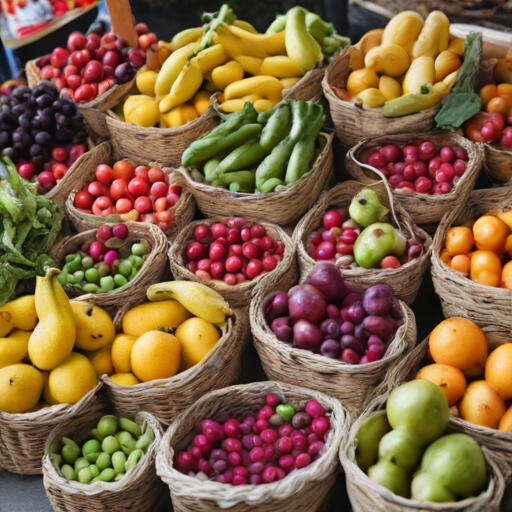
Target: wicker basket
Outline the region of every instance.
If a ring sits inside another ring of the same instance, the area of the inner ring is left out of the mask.
[[[107,111],[117,105],[121,99],[128,94],[135,84],[135,77],[131,81],[120,85],[115,85],[102,95],[98,97],[94,100],[86,103],[77,103],[77,107],[82,114],[94,133],[99,137],[105,139],[110,138],[110,133],[106,123]],[[31,88],[35,87],[42,79],[40,72],[35,63],[36,59],[28,62],[25,66],[28,84]]]
[[[150,285],[160,282],[166,272],[166,250],[168,242],[161,229],[154,225],[136,222],[126,222],[129,232],[128,243],[142,240],[148,243],[149,254],[137,275],[126,285],[106,293],[96,294],[95,304],[101,307],[106,306],[115,306],[120,304],[140,302],[145,299],[147,290]],[[84,243],[95,238],[96,228],[80,233],[53,246],[49,254],[59,268],[64,267],[66,255],[78,252]],[[68,285],[65,289],[69,297],[77,297],[88,293],[80,288]]]
[[[461,273],[449,267],[440,260],[440,254],[443,249],[447,232],[450,228],[461,224],[471,218],[475,218],[488,213],[497,213],[507,206],[512,206],[512,195],[509,187],[479,190],[470,193],[466,202],[454,211],[448,212],[441,222],[433,243],[431,255],[432,266],[431,270],[435,291],[439,295],[444,315],[448,317],[459,316],[468,318],[481,326],[492,325],[499,329],[512,331],[512,290],[485,286],[472,281]]]
[[[115,407],[119,412],[132,416],[142,409],[153,414],[163,425],[169,425],[179,413],[196,402],[201,396],[212,390],[228,386],[238,379],[241,369],[241,354],[247,340],[248,330],[245,319],[236,310],[233,317],[229,319],[218,342],[203,359],[200,363],[168,379],[157,380],[130,386],[125,386],[117,384],[108,377],[103,377],[106,388]],[[118,324],[120,317],[126,309],[116,315],[114,323]]]
[[[213,108],[209,107],[204,114],[195,120],[176,128],[163,128],[151,127],[147,128],[135,126],[122,121],[110,111],[105,121],[110,132],[113,146],[117,153],[123,155],[129,159],[135,160],[156,161],[165,166],[176,167],[180,165],[182,153],[189,147],[191,143],[200,138],[210,131],[216,126],[218,119]]]
[[[438,503],[418,502],[398,496],[381,486],[371,481],[368,477],[357,465],[355,461],[355,450],[357,443],[357,434],[363,421],[377,411],[385,409],[385,403],[387,396],[382,396],[369,406],[367,410],[355,421],[350,430],[347,443],[341,447],[340,454],[341,463],[345,472],[348,495],[354,512],[366,512],[370,511],[379,512],[499,512],[501,502],[505,488],[505,482],[495,455],[484,447],[482,448],[487,464],[488,479],[486,489],[476,497],[453,503]],[[447,432],[460,432],[461,428],[451,417]]]
[[[381,108],[366,109],[355,103],[341,100],[332,90],[331,84],[344,89],[350,72],[350,56],[355,48],[351,46],[342,51],[338,57],[334,59],[327,69],[322,82],[324,94],[330,104],[330,111],[334,124],[337,138],[346,145],[352,147],[364,139],[378,136],[384,133],[388,135],[400,133],[427,132],[435,127],[434,118],[440,106],[436,106],[418,113],[396,118],[384,118]]]
[[[362,365],[353,365],[331,359],[309,351],[290,347],[276,338],[265,319],[264,308],[268,300],[283,289],[260,286],[250,308],[250,321],[253,340],[265,372],[270,379],[288,383],[303,382],[305,387],[326,393],[340,400],[352,415],[361,413],[368,404],[374,389],[384,382],[387,375],[416,344],[416,324],[413,312],[402,302],[396,300],[395,304],[402,312],[404,322],[389,345],[382,360]]]
[[[434,143],[437,147],[444,146],[457,146],[466,150],[469,158],[466,171],[454,188],[450,193],[442,195],[418,194],[420,193],[406,194],[393,190],[393,194],[396,199],[407,211],[415,223],[420,224],[438,223],[447,211],[452,209],[465,202],[466,198],[473,188],[482,166],[483,154],[481,147],[454,133],[448,132],[421,134],[404,134],[377,137],[373,139],[362,141],[347,152],[345,164],[348,171],[355,179],[365,184],[375,183],[381,179],[379,175],[362,167],[359,163],[368,158],[363,158],[364,154],[371,148],[388,144],[405,144],[412,140],[417,139]]]
[[[396,269],[365,269],[361,267],[349,268],[340,268],[344,278],[351,282],[364,285],[366,287],[382,282],[389,284],[395,292],[396,296],[407,304],[411,304],[415,299],[422,281],[424,273],[427,269],[429,264],[429,254],[432,241],[430,237],[426,232],[414,225],[406,211],[394,201],[393,207],[400,227],[404,233],[417,238],[424,242],[425,251],[420,257],[413,260]],[[352,199],[365,186],[354,181],[348,181],[338,185],[324,195],[296,227],[293,235],[296,245],[301,275],[306,276],[316,263],[314,259],[309,256],[306,248],[309,235],[321,225],[323,216],[329,208],[337,208],[349,206]],[[370,186],[377,194],[382,204],[391,210],[390,195],[382,182]]]
[[[272,283],[272,287],[276,286],[287,287],[298,280],[298,271],[294,243],[281,228],[273,224],[261,223],[271,237],[278,242],[283,243],[285,250],[282,261],[278,265],[275,270],[234,286],[229,285],[220,280],[204,281],[186,268],[183,256],[188,244],[193,241],[193,234],[196,227],[201,224],[212,225],[220,219],[209,219],[201,221],[195,221],[183,229],[169,249],[169,259],[172,273],[176,280],[190,280],[202,283],[214,289],[223,296],[230,305],[235,308],[244,308],[249,306],[256,285],[267,286],[267,283]]]
[[[103,217],[85,213],[77,209],[74,205],[74,200],[76,193],[82,189],[85,185],[95,179],[95,170],[98,165],[103,164],[113,164],[118,158],[110,142],[106,142],[99,145],[87,154],[76,173],[72,190],[70,192],[66,202],[66,213],[79,232],[96,228],[106,223],[113,223],[122,222],[120,215],[112,215]],[[174,222],[171,228],[164,230],[165,235],[172,240],[180,230],[192,220],[195,212],[195,206],[193,196],[185,190],[183,190],[179,201],[171,210],[174,217]],[[143,165],[151,162],[143,161]]]
[[[261,382],[246,385],[234,386],[207,394],[180,415],[164,435],[157,458],[157,474],[169,486],[175,512],[219,512],[227,510],[231,512],[314,512],[319,508],[336,480],[339,466],[337,451],[349,427],[350,417],[338,401],[326,395],[302,388],[274,382]],[[275,393],[283,400],[297,407],[304,407],[308,399],[317,399],[331,415],[331,430],[327,439],[325,452],[322,457],[305,468],[293,472],[281,481],[255,486],[250,485],[234,486],[211,481],[202,482],[179,472],[173,466],[173,458],[175,451],[189,441],[192,434],[199,426],[202,420],[217,413],[228,412],[240,420],[250,411],[256,411],[264,405],[267,393]]]
[[[512,151],[504,151],[488,144],[483,144],[485,155],[484,166],[487,174],[494,183],[501,185],[501,184],[512,185]]]
[[[61,404],[39,408],[31,412],[20,414],[10,414],[0,411],[0,467],[14,473],[25,475],[42,474],[42,461],[46,440],[54,428],[62,422],[72,420],[78,429],[90,422],[90,416],[105,410],[105,402],[99,398],[99,392],[102,386],[101,382],[76,404]]]
[[[176,170],[166,170],[172,173],[174,180],[194,195],[198,207],[205,216],[212,218],[239,216],[249,221],[258,222],[264,222],[269,220],[278,225],[285,225],[295,223],[309,210],[323,190],[327,188],[333,176],[332,134],[321,134],[327,141],[324,149],[309,172],[298,181],[282,190],[265,194],[258,194],[234,193],[219,187],[215,187],[195,181],[190,177],[186,169],[182,167]]]
[[[135,421],[141,426],[145,422],[154,434],[154,442],[132,471],[128,473],[119,482],[96,482],[92,484],[85,484],[75,481],[66,480],[53,463],[49,455],[60,451],[62,436],[71,437],[79,443],[87,439],[91,426],[96,424],[103,414],[98,413],[89,417],[86,427],[81,422],[78,426],[73,419],[65,421],[52,431],[46,443],[43,465],[44,486],[54,511],[59,512],[74,512],[80,510],[91,512],[124,512],[128,510],[135,510],[139,512],[153,512],[158,501],[165,488],[156,474],[154,462],[163,433],[161,426],[155,418],[146,412],[142,412],[135,417]]]

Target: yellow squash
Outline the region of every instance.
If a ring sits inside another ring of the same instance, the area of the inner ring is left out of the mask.
[[[171,128],[175,128],[186,124],[198,118],[197,112],[193,105],[188,104],[184,104],[170,110],[168,113],[162,114],[161,127]],[[162,127],[162,120],[164,125]]]
[[[421,86],[426,85],[431,85],[435,83],[435,67],[433,58],[428,56],[422,56],[412,61],[410,68],[407,72],[402,85],[404,94],[419,92]]]
[[[380,46],[376,47],[369,51],[364,60],[366,67],[378,73],[382,73],[389,76],[398,76],[405,72],[409,68],[410,62],[409,56],[405,49],[398,45],[394,44],[383,44]]]
[[[464,48],[465,40],[460,38],[456,38],[449,42],[448,50],[454,53],[460,57],[464,57]]]
[[[152,127],[158,122],[160,114],[157,102],[156,102],[152,96],[144,95],[134,95],[128,97],[124,103],[123,108],[123,114],[126,122],[135,126],[148,127]]]
[[[160,112],[164,113],[169,111],[177,106],[181,105],[191,99],[199,89],[203,81],[203,76],[197,63],[193,60],[187,62],[187,63],[173,85],[170,92],[159,104],[159,108]]]
[[[202,74],[204,75],[211,72],[215,68],[225,63],[229,60],[229,56],[221,45],[219,44],[207,48],[198,53],[193,59],[197,64]]]
[[[423,56],[427,56],[435,59],[439,54],[448,48],[450,33],[450,24],[446,15],[441,11],[432,11],[427,18],[419,36],[413,47],[412,53],[414,59]]]
[[[435,64],[436,82],[442,81],[446,77],[451,73],[459,69],[461,65],[461,61],[458,55],[451,51],[445,50],[439,54],[435,60]]]
[[[384,75],[380,77],[379,82],[379,89],[387,101],[400,97],[403,93],[402,88],[399,82],[393,78]]]
[[[273,76],[277,78],[290,78],[304,75],[305,71],[289,57],[284,55],[282,56],[272,56],[264,59],[261,65],[259,74]]]
[[[261,57],[256,57],[248,55],[239,55],[233,59],[238,62],[242,67],[245,72],[251,75],[255,76],[260,74],[260,70],[264,59]]]
[[[254,34],[239,28],[231,25],[231,26],[218,28],[214,35],[214,44],[220,43],[231,58],[235,58],[241,55],[251,55],[257,57],[267,57],[271,55],[286,55],[285,37],[285,33],[281,32],[273,35],[258,34]]]
[[[225,100],[237,99],[249,95],[254,94],[266,99],[277,102],[281,100],[283,85],[280,80],[274,77],[261,75],[263,76],[250,77],[233,83],[227,86],[224,92],[224,96]]]
[[[200,27],[193,28],[187,29],[177,33],[171,40],[170,43],[165,43],[164,46],[168,48],[172,52],[176,51],[191,43],[196,42],[200,39],[203,34],[203,29],[204,28]]]
[[[400,46],[403,48],[411,55],[413,46],[421,32],[424,25],[424,19],[420,14],[414,11],[403,11],[392,18],[386,26],[382,35],[382,44],[395,44]]]
[[[221,90],[223,90],[230,84],[238,81],[243,79],[244,75],[244,70],[242,66],[236,60],[232,60],[223,65],[219,66],[212,70],[212,80],[216,87],[217,87]]]

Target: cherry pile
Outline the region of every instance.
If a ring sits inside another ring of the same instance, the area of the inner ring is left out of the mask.
[[[253,279],[262,274],[274,270],[283,257],[284,247],[282,243],[278,243],[268,234],[263,226],[251,223],[241,218],[230,218],[225,221],[215,223],[210,226],[203,224],[196,227],[194,231],[194,240],[188,244],[184,255],[187,268],[203,280],[223,280],[227,285],[232,285]]]
[[[255,414],[249,413],[242,422],[227,414],[201,421],[201,433],[195,436],[193,442],[187,451],[178,452],[174,458],[178,471],[203,481],[209,480],[231,485],[258,485],[284,479],[291,472],[305,467],[322,456],[326,440],[331,427],[330,418],[321,404],[315,400],[308,401],[303,412],[297,412],[291,404],[282,403],[277,395],[270,394],[266,396],[266,404]]]
[[[136,167],[128,162],[124,161],[118,161],[111,167],[106,164],[99,165],[95,171],[96,180],[88,184],[75,195],[74,202],[75,207],[85,213],[104,217],[117,214],[125,221],[129,220],[156,224],[162,229],[169,229],[173,224],[173,214],[171,210],[179,200],[182,190],[181,186],[169,184],[167,175],[160,169],[141,165]]]
[[[308,238],[307,250],[310,257],[317,261],[334,261],[338,267],[358,266],[353,257],[354,244],[363,229],[350,217],[348,206],[335,210],[329,210],[323,215],[322,227],[312,233]],[[416,238],[407,240],[407,254],[400,260],[391,254],[382,259],[380,265],[381,269],[391,268],[396,269],[408,262],[419,257],[423,253],[424,249],[420,240]]]
[[[56,47],[50,55],[41,58],[36,61],[36,65],[40,70],[43,79],[51,81],[57,88],[63,98],[72,99],[79,104],[89,102],[108,91],[113,85],[127,83],[134,77],[137,70],[145,64],[145,49],[157,41],[156,34],[147,34],[148,30],[146,24],[138,24],[135,29],[138,31],[140,48],[129,48],[123,39],[112,33],[106,33],[101,36],[96,33],[90,33],[86,36],[76,31],[70,34],[67,41],[67,48]]]
[[[466,170],[468,158],[467,152],[462,148],[452,148],[445,145],[439,149],[430,141],[421,142],[417,139],[408,143],[402,148],[394,143],[379,147],[372,148],[368,160],[368,164],[380,170],[387,179],[391,187],[402,193],[415,193],[441,195],[449,193],[463,175]]]

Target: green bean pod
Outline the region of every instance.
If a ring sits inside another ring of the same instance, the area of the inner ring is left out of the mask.
[[[268,155],[270,151],[263,148],[257,137],[248,141],[235,149],[222,160],[216,169],[215,174],[217,177],[230,172],[244,170],[260,162]]]
[[[125,469],[127,473],[129,471],[136,466],[142,457],[143,457],[144,453],[143,451],[139,449],[140,450],[134,450],[130,455],[127,460],[125,464]]]
[[[260,143],[263,148],[269,152],[273,150],[289,133],[292,125],[292,118],[290,109],[287,104],[274,112],[263,129],[260,139]]]
[[[120,428],[128,432],[137,438],[141,436],[142,432],[140,426],[135,422],[126,418],[122,417],[119,420]]]

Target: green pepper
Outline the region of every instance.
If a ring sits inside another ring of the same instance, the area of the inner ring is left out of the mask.
[[[263,129],[260,140],[260,143],[263,148],[269,152],[273,150],[289,133],[292,125],[291,112],[289,106],[285,105],[275,111],[273,115],[272,115]]]
[[[255,172],[247,170],[243,170],[241,171],[237,171],[224,174],[213,181],[212,186],[228,188],[232,191],[236,192],[253,193],[255,189]],[[231,185],[238,182],[239,188],[238,190],[232,190]]]
[[[220,162],[215,172],[215,176],[220,176],[226,173],[243,170],[248,168],[262,161],[270,152],[263,148],[258,139],[256,138],[248,141],[231,152]]]

